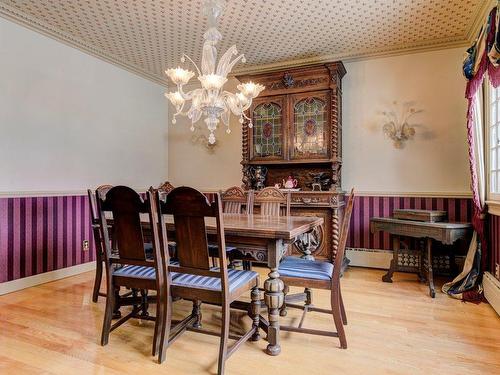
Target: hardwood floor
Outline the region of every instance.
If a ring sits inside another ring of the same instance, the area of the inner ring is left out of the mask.
[[[439,292],[434,299],[428,298],[427,287],[416,282],[416,275],[396,273],[393,284],[382,283],[380,279],[384,271],[351,268],[342,280],[344,297],[349,323],[346,329],[349,349],[340,350],[338,339],[282,332],[282,354],[276,358],[265,355],[266,340],[254,343],[248,342],[227,361],[227,374],[382,374],[500,374],[500,319],[488,304],[475,305],[454,300]],[[131,321],[111,333],[109,346],[102,347],[98,344],[100,335],[104,306],[103,298],[96,304],[91,302],[93,272],[80,275],[0,297],[0,374],[160,374],[197,374],[216,373],[219,338],[187,332],[168,349],[166,363],[158,365],[150,354],[153,329],[152,322]],[[334,327],[331,315],[309,313],[305,326],[319,328]],[[216,327],[221,312],[215,307],[203,306],[204,326]],[[328,307],[329,296],[327,292],[314,290],[314,301],[317,306]],[[236,311],[232,316],[233,331],[237,331],[241,320],[247,328],[251,321]],[[191,305],[185,302],[176,302],[174,319],[190,311]],[[300,311],[291,309],[285,320],[298,319]]]

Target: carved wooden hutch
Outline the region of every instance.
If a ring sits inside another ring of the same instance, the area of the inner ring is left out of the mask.
[[[291,193],[292,215],[319,216],[324,218],[325,225],[314,234],[314,238],[309,243],[309,249],[315,258],[334,258],[338,244],[341,213],[344,202],[344,194],[341,190],[342,138],[341,108],[342,100],[341,79],[347,73],[341,61],[323,64],[289,69],[285,71],[236,76],[241,82],[251,81],[263,84],[266,88],[254,101],[247,115],[252,118],[252,128],[244,123],[242,151],[243,187],[247,189],[255,188],[255,169],[260,166],[266,172],[265,185],[270,186],[280,183],[290,175],[297,179],[299,191]],[[322,191],[317,191],[318,185],[313,186],[313,176],[322,173]]]

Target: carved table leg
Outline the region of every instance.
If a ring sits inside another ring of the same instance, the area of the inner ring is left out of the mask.
[[[399,236],[394,235],[393,238],[393,259],[391,260],[390,267],[387,273],[382,277],[382,281],[392,283],[392,277],[397,267],[398,261],[398,255],[400,244],[400,240]]]
[[[432,249],[432,240],[431,238],[427,238],[427,257],[428,277],[429,289],[429,293],[432,298],[435,298],[435,288],[433,280]]]
[[[279,354],[281,350],[279,339],[280,328],[279,325],[279,312],[284,300],[284,296],[283,292],[284,284],[279,278],[279,274],[277,268],[272,268],[270,273],[268,274],[269,278],[264,283],[265,294],[264,297],[265,302],[268,307],[268,314],[269,324],[267,336],[268,345],[266,351],[267,354],[274,356]]]
[[[279,354],[281,350],[279,334],[280,334],[279,319],[279,315],[280,309],[284,302],[284,292],[283,294],[284,284],[279,278],[278,266],[282,256],[286,253],[289,243],[281,240],[277,240],[268,242],[268,266],[270,269],[269,277],[264,283],[264,299],[268,309],[268,314],[269,324],[267,328],[267,340],[269,343],[266,350],[266,353],[274,356]]]

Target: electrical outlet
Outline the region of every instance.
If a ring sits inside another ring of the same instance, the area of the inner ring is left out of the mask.
[[[495,266],[495,276],[499,281],[500,279],[500,264],[498,263],[496,263]]]
[[[82,244],[83,251],[89,251],[90,245],[89,246],[89,242],[88,240],[84,240]]]

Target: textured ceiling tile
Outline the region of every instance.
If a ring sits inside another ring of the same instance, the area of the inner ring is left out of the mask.
[[[475,21],[484,4],[484,0],[251,0],[228,0],[225,12],[219,21],[219,28],[224,37],[219,47],[222,52],[234,43],[247,56],[247,64],[236,67],[248,69],[292,61],[323,60],[328,57],[343,58],[357,57],[437,46],[443,46],[466,42]],[[195,61],[199,61],[206,21],[201,14],[202,0],[0,0],[0,13],[23,19],[23,23],[37,23],[36,28],[49,30],[49,34],[58,36],[75,45],[159,81],[165,80],[163,72],[167,67],[179,65],[181,54],[186,53]]]

